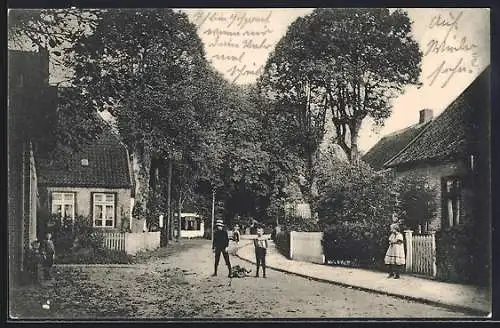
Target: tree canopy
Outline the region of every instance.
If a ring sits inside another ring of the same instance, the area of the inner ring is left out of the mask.
[[[304,146],[310,145],[309,150],[314,153],[314,147],[323,136],[325,120],[325,111],[329,109],[332,122],[336,130],[336,141],[343,149],[350,160],[354,162],[358,159],[357,139],[361,124],[366,117],[372,117],[377,124],[382,124],[391,114],[391,99],[403,92],[407,85],[419,83],[420,66],[422,54],[411,33],[411,22],[407,14],[402,10],[344,8],[340,9],[317,9],[311,14],[292,23],[286,34],[279,42],[268,61],[261,85],[281,107],[290,108],[296,107],[300,109],[293,116],[306,134]]]

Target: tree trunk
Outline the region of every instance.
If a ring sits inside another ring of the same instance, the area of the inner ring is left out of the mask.
[[[133,155],[134,169],[134,177],[136,185],[135,202],[134,208],[137,208],[133,211],[138,215],[134,215],[137,219],[144,220],[147,218],[145,217],[149,195],[150,189],[150,185],[151,153],[149,150],[144,147],[141,147],[135,151]]]
[[[168,161],[168,167],[167,188],[167,222],[166,226],[167,234],[167,241],[173,239],[172,227],[171,223],[172,219],[171,210],[171,195],[172,173],[172,168],[173,164],[171,158],[169,158]]]
[[[177,236],[177,240],[180,241],[181,237],[181,222],[182,204],[182,194],[183,193],[179,192],[178,204],[178,208],[177,225],[178,232]]]
[[[359,130],[361,126],[361,120],[355,122],[353,122],[355,123],[349,126],[350,130],[350,139],[351,143],[350,152],[350,157],[349,159],[351,164],[358,164],[360,159],[359,157],[358,144]]]

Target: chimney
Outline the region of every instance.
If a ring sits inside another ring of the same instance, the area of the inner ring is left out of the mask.
[[[431,109],[423,109],[421,110],[420,111],[419,124],[427,123],[433,119],[433,110]]]
[[[85,159],[81,159],[81,166],[84,166],[85,167],[89,165],[88,159],[84,158]]]

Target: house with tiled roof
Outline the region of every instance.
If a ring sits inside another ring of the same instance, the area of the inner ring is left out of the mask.
[[[420,240],[432,240],[434,246],[427,244],[434,260],[425,263],[434,263],[437,269],[433,272],[441,279],[485,283],[491,279],[489,271],[491,238],[490,148],[490,68],[488,67],[438,116],[423,126],[410,137],[405,136],[406,130],[384,139],[371,150],[365,160],[375,167],[391,172],[396,179],[410,176],[422,178],[428,186],[433,186],[438,190],[436,202],[438,206],[437,212],[429,222],[425,222],[422,230],[423,236],[418,232]],[[419,249],[420,259],[429,258],[422,255],[424,244],[412,244],[412,237],[409,233],[404,239]],[[414,271],[412,260],[406,262],[411,264],[409,269]],[[405,141],[400,143],[394,139],[399,137]],[[397,145],[395,150],[389,151],[391,145]]]
[[[433,118],[433,111],[430,109],[424,109],[419,112],[420,114],[418,123],[398,131],[392,133],[385,136],[370,149],[362,158],[362,160],[369,164],[374,169],[378,171],[384,169],[384,164],[396,155],[412,141],[428,124]]]
[[[128,152],[126,147],[112,131],[106,129],[96,140],[82,146],[78,152],[70,153],[62,156],[56,160],[39,159],[38,164],[40,199],[41,206],[46,207],[52,214],[59,215],[63,218],[74,222],[79,216],[89,218],[93,227],[107,231],[123,231],[132,229],[131,211],[132,179]]]
[[[425,127],[422,131],[394,156],[385,162],[383,168],[392,170],[397,177],[413,174],[424,176],[428,178],[428,182],[437,186],[440,190],[438,203],[441,207],[434,220],[430,224],[429,229],[436,231],[462,223],[468,218],[471,219],[488,206],[480,205],[489,198],[487,191],[489,182],[489,67],[479,75],[441,114]]]

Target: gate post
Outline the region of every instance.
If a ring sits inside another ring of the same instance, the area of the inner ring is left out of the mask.
[[[290,246],[289,255],[291,261],[293,258],[293,232],[295,231],[290,231],[289,236],[289,244]]]
[[[432,258],[432,277],[436,277],[437,273],[436,251],[436,250],[435,231],[430,231],[429,233],[431,237]]]
[[[406,271],[408,272],[412,270],[413,248],[412,250],[412,235],[413,231],[411,230],[405,230],[404,233],[405,233],[406,251]]]

